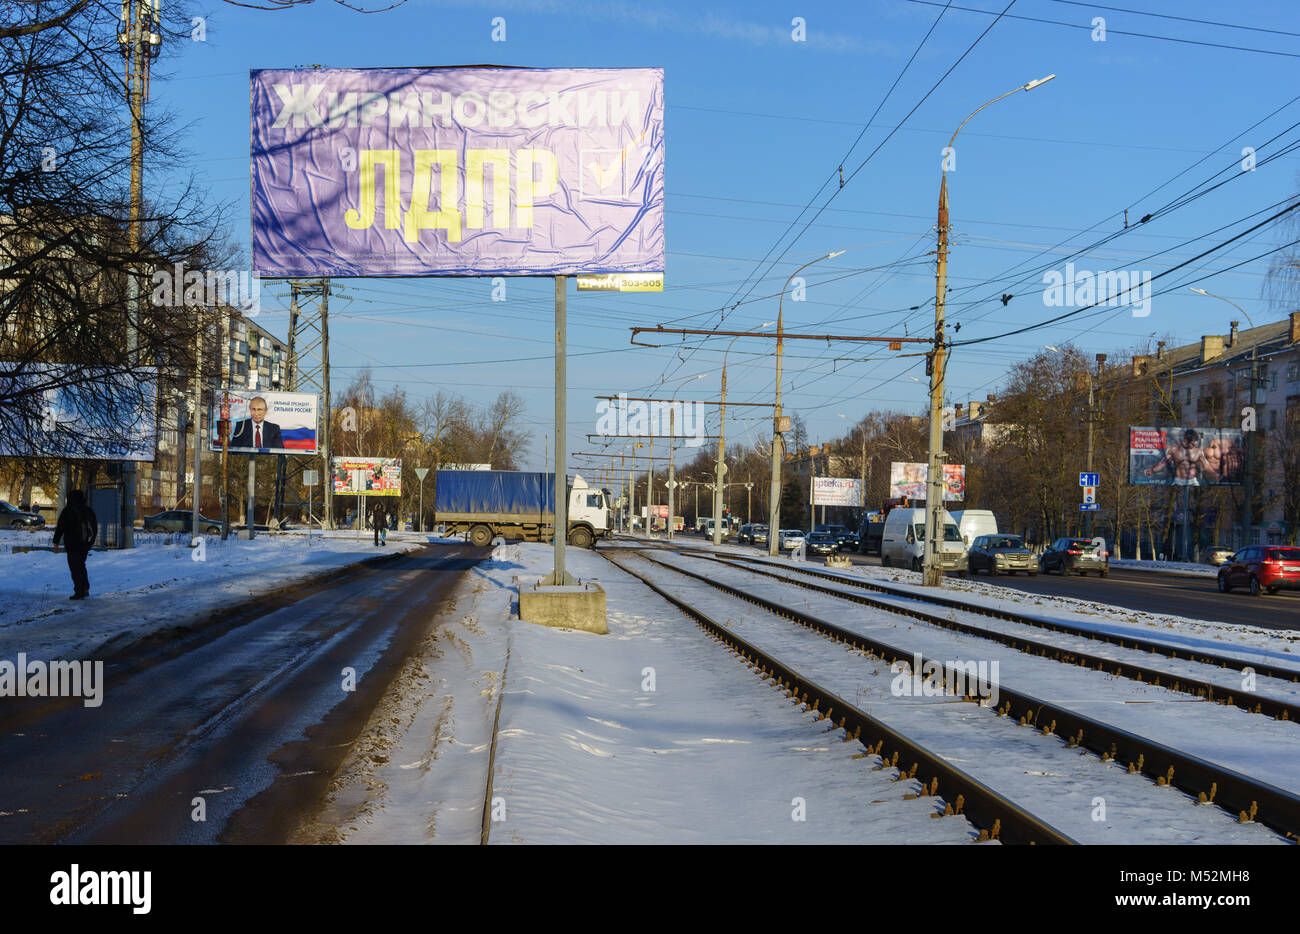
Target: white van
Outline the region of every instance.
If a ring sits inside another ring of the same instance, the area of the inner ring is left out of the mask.
[[[957,525],[964,543],[968,549],[973,541],[980,536],[989,535],[997,535],[999,531],[994,513],[988,510],[967,509],[951,512],[952,517]]]
[[[886,567],[899,567],[918,571],[922,569],[925,534],[926,512],[925,508],[895,508],[888,513],[885,521],[881,546],[881,562]],[[967,571],[968,549],[952,516],[945,509],[943,513],[944,533],[938,557],[940,569],[944,571],[959,571],[964,575]]]

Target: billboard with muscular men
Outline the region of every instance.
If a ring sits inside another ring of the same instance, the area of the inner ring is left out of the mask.
[[[1138,485],[1196,486],[1239,485],[1243,483],[1246,457],[1243,430],[1230,428],[1200,428],[1182,426],[1169,428],[1131,427],[1129,447],[1129,484]]]

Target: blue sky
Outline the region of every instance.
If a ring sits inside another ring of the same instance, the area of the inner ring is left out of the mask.
[[[1044,305],[1043,268],[1063,269],[1067,253],[1121,230],[1126,206],[1132,223],[1241,159],[1243,146],[1259,146],[1259,161],[1299,138],[1300,8],[1291,0],[1243,4],[1118,0],[1126,8],[1256,28],[1251,30],[1140,15],[1059,0],[1016,0],[1009,13],[1058,23],[1003,18],[926,98],[994,17],[910,0],[819,3],[440,2],[413,0],[394,10],[365,16],[325,0],[283,12],[256,11],[208,0],[205,40],[171,48],[151,89],[152,102],[178,111],[195,171],[214,197],[232,202],[236,240],[248,243],[248,69],[320,65],[342,67],[471,64],[665,68],[668,269],[663,295],[569,293],[569,449],[596,427],[596,394],[667,395],[688,379],[682,398],[716,399],[724,339],[672,349],[628,348],[630,326],[717,327],[722,306],[747,296],[721,326],[742,331],[774,319],[780,285],[797,266],[835,249],[847,252],[807,270],[807,301],[785,303],[786,330],[881,336],[930,333],[933,325],[935,218],[943,147],[961,120],[984,101],[1052,72],[1056,80],[991,106],[962,130],[949,180],[953,233],[948,321],[963,324],[956,340],[993,336],[1061,313]],[[481,403],[512,387],[527,399],[535,444],[525,466],[541,468],[543,435],[552,432],[552,282],[510,279],[507,303],[492,303],[490,280],[336,280],[348,298],[331,303],[331,348],[336,386],[369,365],[382,389],[401,384],[415,400],[444,388]],[[996,393],[1012,362],[1071,340],[1088,352],[1117,353],[1160,338],[1184,343],[1226,330],[1235,308],[1186,290],[1192,282],[1241,304],[1257,326],[1294,310],[1263,300],[1269,257],[1217,273],[1300,235],[1296,228],[1268,227],[1160,282],[1146,318],[1122,307],[955,351],[949,372],[950,402]],[[921,411],[927,397],[923,362],[868,345],[789,342],[785,367],[785,408],[805,417],[812,441],[832,438],[870,409]],[[1297,194],[1300,157],[1286,154],[1249,172],[1231,171],[1220,188],[1074,259],[1076,269],[1162,271],[1243,230],[1238,221]],[[728,356],[729,395],[734,400],[770,401],[775,374],[771,343],[745,339]],[[823,205],[843,163],[847,184],[792,246],[790,223],[806,204]],[[770,431],[753,408],[728,421],[729,439],[764,443]],[[260,323],[284,336],[284,304],[266,289]],[[960,0],[957,5],[999,12],[1007,0]],[[938,23],[882,107],[880,103],[937,18]],[[492,42],[492,18],[506,19],[506,42]],[[792,40],[793,18],[806,21],[806,42]],[[1106,42],[1093,41],[1096,16],[1106,18]],[[759,261],[789,231],[771,256],[785,255],[773,267]],[[856,171],[905,116],[905,124]]]

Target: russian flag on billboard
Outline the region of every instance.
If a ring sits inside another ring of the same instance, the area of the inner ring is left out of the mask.
[[[305,428],[287,429],[282,431],[283,448],[295,450],[316,451],[316,440],[315,431]]]

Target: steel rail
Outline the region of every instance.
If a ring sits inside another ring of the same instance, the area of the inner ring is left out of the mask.
[[[1212,665],[1238,671],[1248,666],[1257,674],[1300,683],[1300,669],[1275,667],[1268,664],[1205,652],[1182,649],[1178,647],[1137,637],[1095,631],[1082,627],[977,604],[966,603],[952,598],[906,591],[871,580],[809,568],[790,566],[789,570],[842,583],[904,599],[914,600],[1034,627],[1116,645],[1122,648],[1135,648],[1174,659]],[[786,567],[761,558],[744,555],[726,555],[727,559],[768,566]],[[722,559],[710,551],[690,547],[675,549],[689,555]]]
[[[1268,716],[1276,720],[1300,722],[1300,704],[1241,690],[1237,691],[1189,676],[1179,675],[1127,662],[1104,658],[1075,650],[965,623],[838,589],[795,579],[706,553],[695,553],[692,557],[702,557],[739,570],[772,578],[798,587],[823,593],[969,635],[992,640],[1014,649],[1063,663],[1086,667],[1147,684],[1193,695],[1208,701],[1237,707],[1247,712]],[[811,569],[789,569],[851,585],[855,582],[842,576],[825,575]],[[1126,647],[1121,639],[1119,647],[1144,650],[1140,640],[1128,640],[1132,645]],[[760,566],[779,567],[769,563],[757,562]],[[960,603],[954,608],[966,609]],[[912,599],[899,594],[899,599]],[[1011,615],[1007,619],[1018,623]]]
[[[1214,803],[1242,821],[1258,821],[1293,841],[1300,840],[1300,796],[1293,793],[1076,712],[998,683],[999,698],[1005,701],[996,714],[1015,718],[1020,724],[1038,729],[1045,735],[1055,735],[1066,741],[1067,746],[1092,750],[1105,761],[1127,762],[1129,772],[1147,775],[1158,784],[1176,787],[1203,803]],[[815,616],[763,598],[686,569],[667,564],[642,551],[642,558],[667,570],[700,581],[723,592],[805,626],[828,637],[895,665],[902,661],[910,668],[916,658],[924,670],[933,670],[941,677],[945,690],[958,673],[942,661],[853,632]]]
[[[921,777],[923,796],[934,796],[945,804],[942,811],[936,809],[931,817],[959,814],[980,830],[978,840],[996,839],[1009,843],[1034,844],[1073,844],[1077,842],[922,746],[746,641],[722,624],[613,557],[610,552],[618,549],[603,549],[602,554],[610,562],[654,591],[704,628],[707,633],[728,646],[766,681],[773,680],[790,696],[828,720],[839,714],[837,727],[845,731],[845,741],[856,740],[881,759],[880,768],[899,768],[899,780]]]

